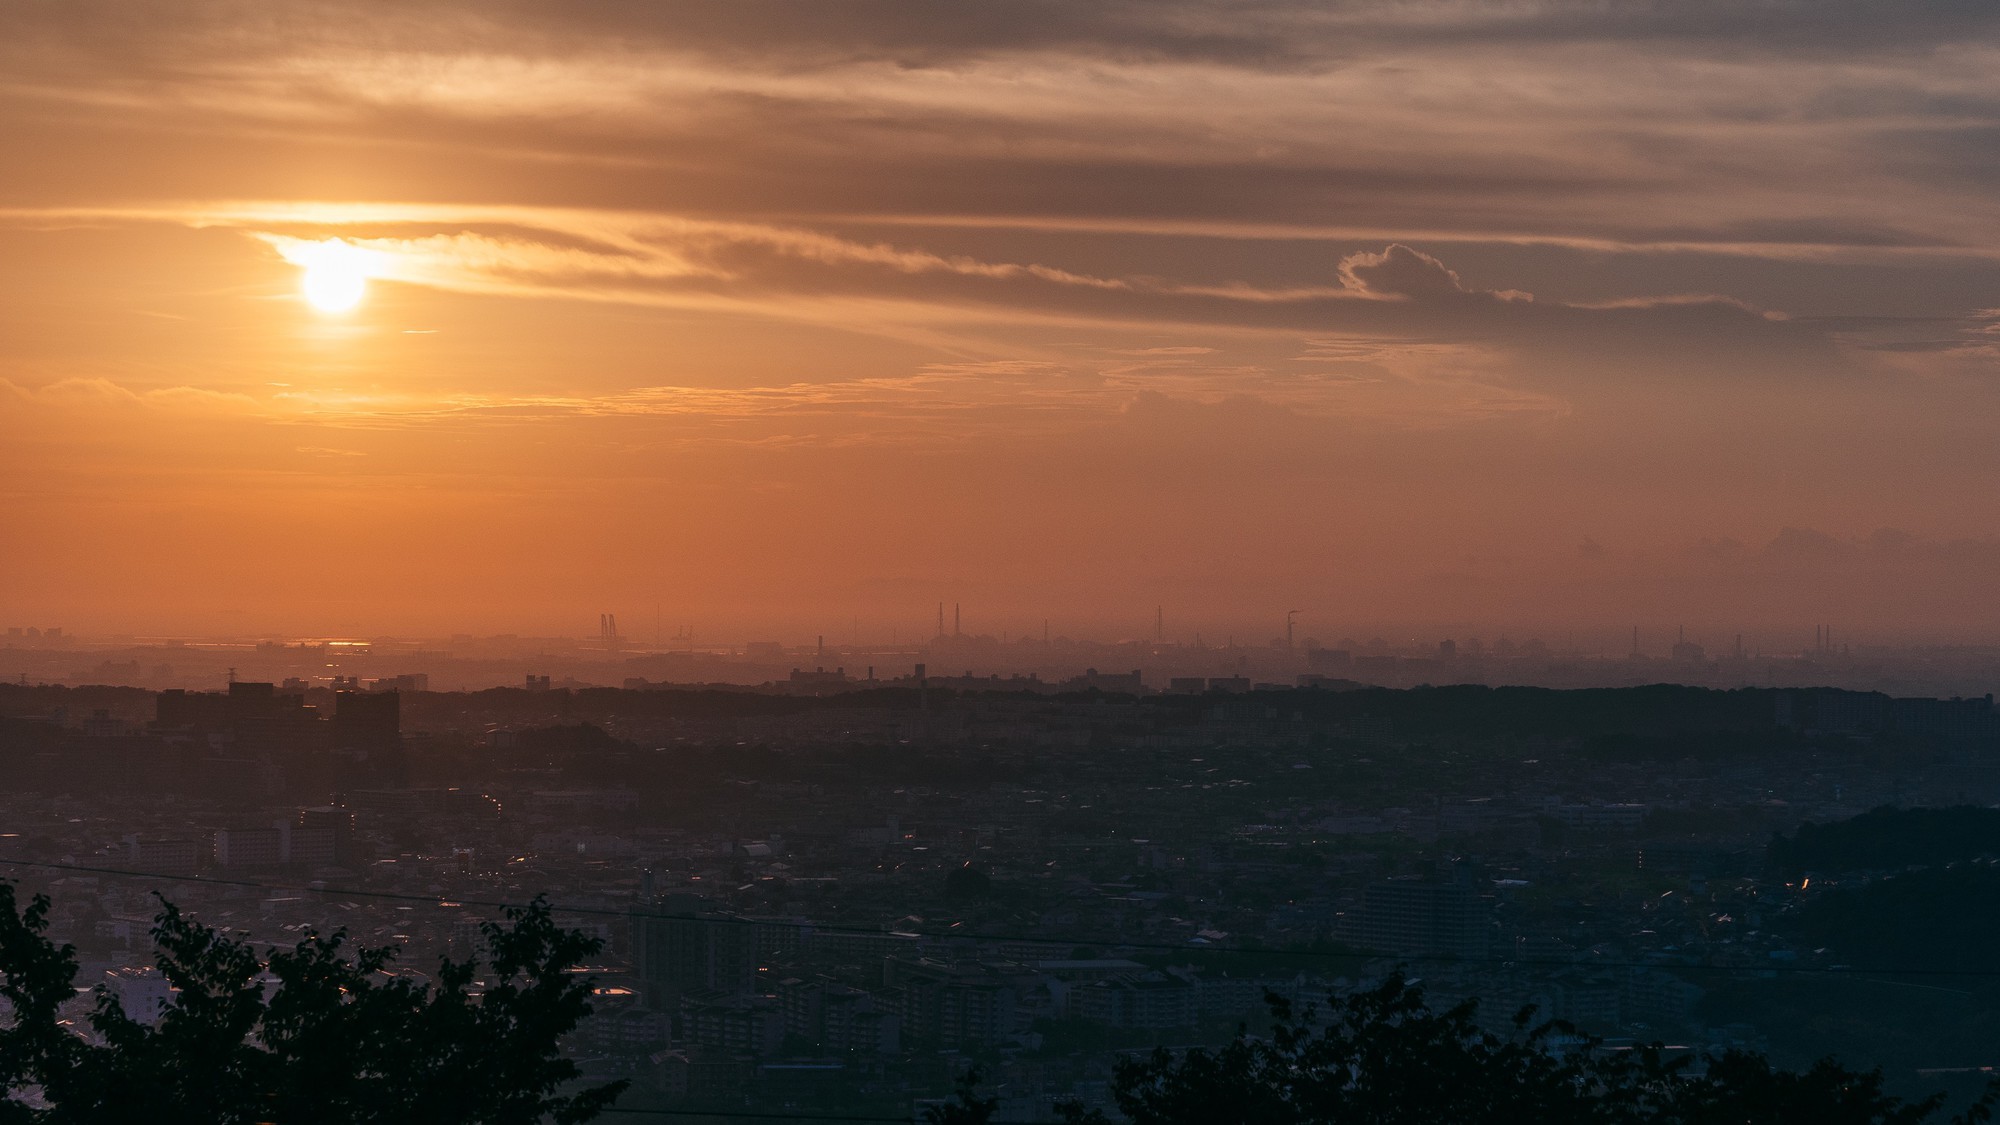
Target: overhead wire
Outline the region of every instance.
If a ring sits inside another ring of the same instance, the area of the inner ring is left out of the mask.
[[[981,931],[906,931],[804,921],[761,919],[727,915],[705,916],[640,909],[565,904],[542,898],[556,914],[629,919],[691,920],[720,926],[796,925],[811,932],[876,938],[905,937],[916,940],[1034,944],[1061,947],[1097,947],[1147,953],[1170,953],[1188,957],[1253,956],[1274,959],[1343,961],[1353,963],[1386,962],[1415,965],[1498,965],[1512,967],[1564,969],[1646,969],[1686,972],[1973,977],[2000,977],[2000,967],[1876,966],[1808,965],[1780,962],[1749,964],[1693,964],[1671,961],[1513,957],[1504,955],[1428,954],[1409,955],[1315,949],[1270,949],[1133,940],[1115,935],[1052,935],[1010,934]],[[215,886],[425,904],[434,907],[462,906],[501,910],[525,909],[529,902],[442,895],[144,871],[107,866],[0,858],[0,867],[27,868]]]
[[[914,1115],[895,1116],[883,1115],[813,1114],[778,1112],[762,1112],[739,1110],[716,1110],[632,1107],[628,1108],[612,1108],[600,1111],[608,1116],[613,1114],[682,1117],[708,1117],[725,1119],[821,1122],[876,1123],[880,1125],[913,1125],[920,1120]],[[1013,1121],[1002,1119],[988,1122],[988,1125],[1047,1125],[1043,1122]]]

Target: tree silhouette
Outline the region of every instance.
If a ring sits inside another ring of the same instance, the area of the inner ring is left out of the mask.
[[[988,1125],[999,1105],[998,1097],[980,1097],[977,1088],[983,1076],[979,1068],[974,1066],[959,1074],[953,1096],[941,1105],[926,1107],[923,1112],[923,1125]]]
[[[1421,989],[1394,975],[1379,986],[1332,999],[1325,1020],[1312,1006],[1299,1010],[1280,998],[1267,996],[1275,1022],[1268,1039],[1239,1034],[1228,1046],[1175,1053],[1164,1049],[1117,1066],[1112,1090],[1120,1113],[1134,1125],[1550,1125],[1913,1125],[1933,1118],[1941,1098],[1909,1103],[1884,1093],[1880,1072],[1855,1073],[1826,1060],[1799,1074],[1773,1068],[1761,1055],[1731,1051],[1698,1072],[1688,1057],[1668,1059],[1652,1049],[1610,1052],[1558,1021],[1531,1026],[1529,1010],[1515,1016],[1513,1034],[1496,1034],[1477,1026],[1472,1001],[1438,1012],[1424,1002]],[[1062,1110],[1069,1125],[1109,1125],[1106,1115],[1071,1104]],[[1992,1090],[1956,1122],[1989,1121],[1997,1094]]]
[[[315,934],[261,957],[250,945],[188,918],[164,899],[153,930],[158,969],[177,991],[156,1024],[141,1023],[99,988],[83,1034],[65,1023],[63,1005],[75,998],[76,953],[46,936],[50,901],[39,894],[22,910],[13,886],[0,881],[0,990],[13,1018],[0,1032],[0,1069],[9,1099],[0,1103],[0,1125],[100,1125],[140,1121],[171,1125],[429,1125],[528,1125],[546,1120],[571,1125],[593,1119],[623,1091],[623,1082],[563,1093],[581,1072],[560,1054],[560,1041],[590,1013],[591,983],[577,971],[602,943],[556,925],[545,899],[506,912],[506,924],[484,923],[488,961],[442,959],[433,984],[389,973],[396,947],[350,949],[345,933]]]
[[[344,933],[316,934],[268,953],[188,918],[164,899],[153,932],[159,969],[177,991],[156,1024],[134,1019],[102,988],[79,1028],[64,1009],[77,999],[75,951],[47,937],[50,901],[38,894],[22,909],[12,885],[0,881],[0,1125],[259,1125],[579,1125],[598,1116],[625,1088],[620,1082],[574,1091],[580,1070],[560,1053],[561,1040],[589,1014],[590,982],[577,972],[601,943],[557,925],[542,898],[483,927],[488,959],[442,960],[432,983],[392,974],[396,947],[350,948]],[[1242,1034],[1221,1048],[1155,1053],[1119,1064],[1112,1088],[1119,1112],[1134,1125],[1433,1125],[1923,1125],[1939,1113],[1941,1098],[1909,1102],[1885,1092],[1881,1072],[1855,1072],[1825,1060],[1799,1073],[1778,1069],[1755,1053],[1729,1052],[1696,1066],[1649,1049],[1613,1052],[1558,1021],[1532,1025],[1525,1009],[1505,1035],[1478,1026],[1472,1001],[1439,1012],[1425,1003],[1421,989],[1394,975],[1376,987],[1332,998],[1324,1012],[1267,996],[1275,1022],[1267,1038]],[[1000,1102],[978,1094],[978,1071],[967,1071],[949,1102],[924,1110],[924,1125],[986,1125]],[[1965,1125],[1992,1121],[1998,1085],[1952,1122]],[[1110,1125],[1101,1111],[1062,1107],[1069,1125]]]

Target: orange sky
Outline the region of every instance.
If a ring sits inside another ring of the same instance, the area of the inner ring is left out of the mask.
[[[27,0],[0,11],[0,623],[146,632],[592,632],[598,611],[697,623],[708,636],[911,635],[951,600],[983,631],[1143,634],[1160,603],[1189,631],[1267,628],[1295,606],[1319,634],[1458,621],[1497,631],[1668,622],[1763,630],[1831,619],[1866,632],[1990,637],[2000,626],[2000,166],[2000,17],[1989,3],[1030,3],[128,4]],[[337,238],[371,276],[356,308],[328,314],[301,298],[302,263]]]

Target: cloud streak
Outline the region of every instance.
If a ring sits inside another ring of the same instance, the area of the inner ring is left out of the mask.
[[[139,117],[214,156],[218,174],[257,164],[252,144],[286,159],[302,125],[345,151],[451,153],[468,178],[436,166],[405,180],[471,198],[496,169],[560,168],[569,193],[600,207],[1054,225],[1160,230],[1347,231],[1375,240],[1455,237],[1784,256],[1993,254],[2000,230],[1969,170],[1996,115],[1994,16],[1972,4],[1678,5],[1367,3],[1334,7],[1184,2],[1071,11],[1029,2],[1003,20],[905,4],[857,5],[783,17],[680,6],[669,21],[639,5],[591,4],[554,22],[520,7],[243,6],[201,3],[162,21],[83,4],[9,13],[13,100],[87,138]]]
[[[438,205],[246,204],[156,210],[13,213],[17,221],[146,222],[241,230],[291,261],[331,237],[365,252],[381,280],[480,295],[601,301],[789,319],[893,336],[928,329],[969,332],[993,349],[992,333],[1005,325],[1090,325],[1108,329],[1192,325],[1285,338],[1328,330],[1379,340],[1480,342],[1515,349],[1630,348],[1669,333],[1698,329],[1710,342],[1725,338],[1772,356],[1828,360],[1831,337],[1729,297],[1677,295],[1573,302],[1540,300],[1519,289],[1473,288],[1439,258],[1400,243],[1327,260],[1324,284],[1262,286],[1240,281],[1215,284],[1148,275],[1104,276],[1062,265],[989,260],[884,241],[863,241],[800,227],[618,212]]]

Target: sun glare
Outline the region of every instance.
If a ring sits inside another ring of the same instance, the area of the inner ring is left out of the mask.
[[[356,307],[366,295],[371,254],[338,238],[321,242],[300,244],[290,248],[285,257],[302,268],[301,291],[309,306],[323,313],[344,313]]]

